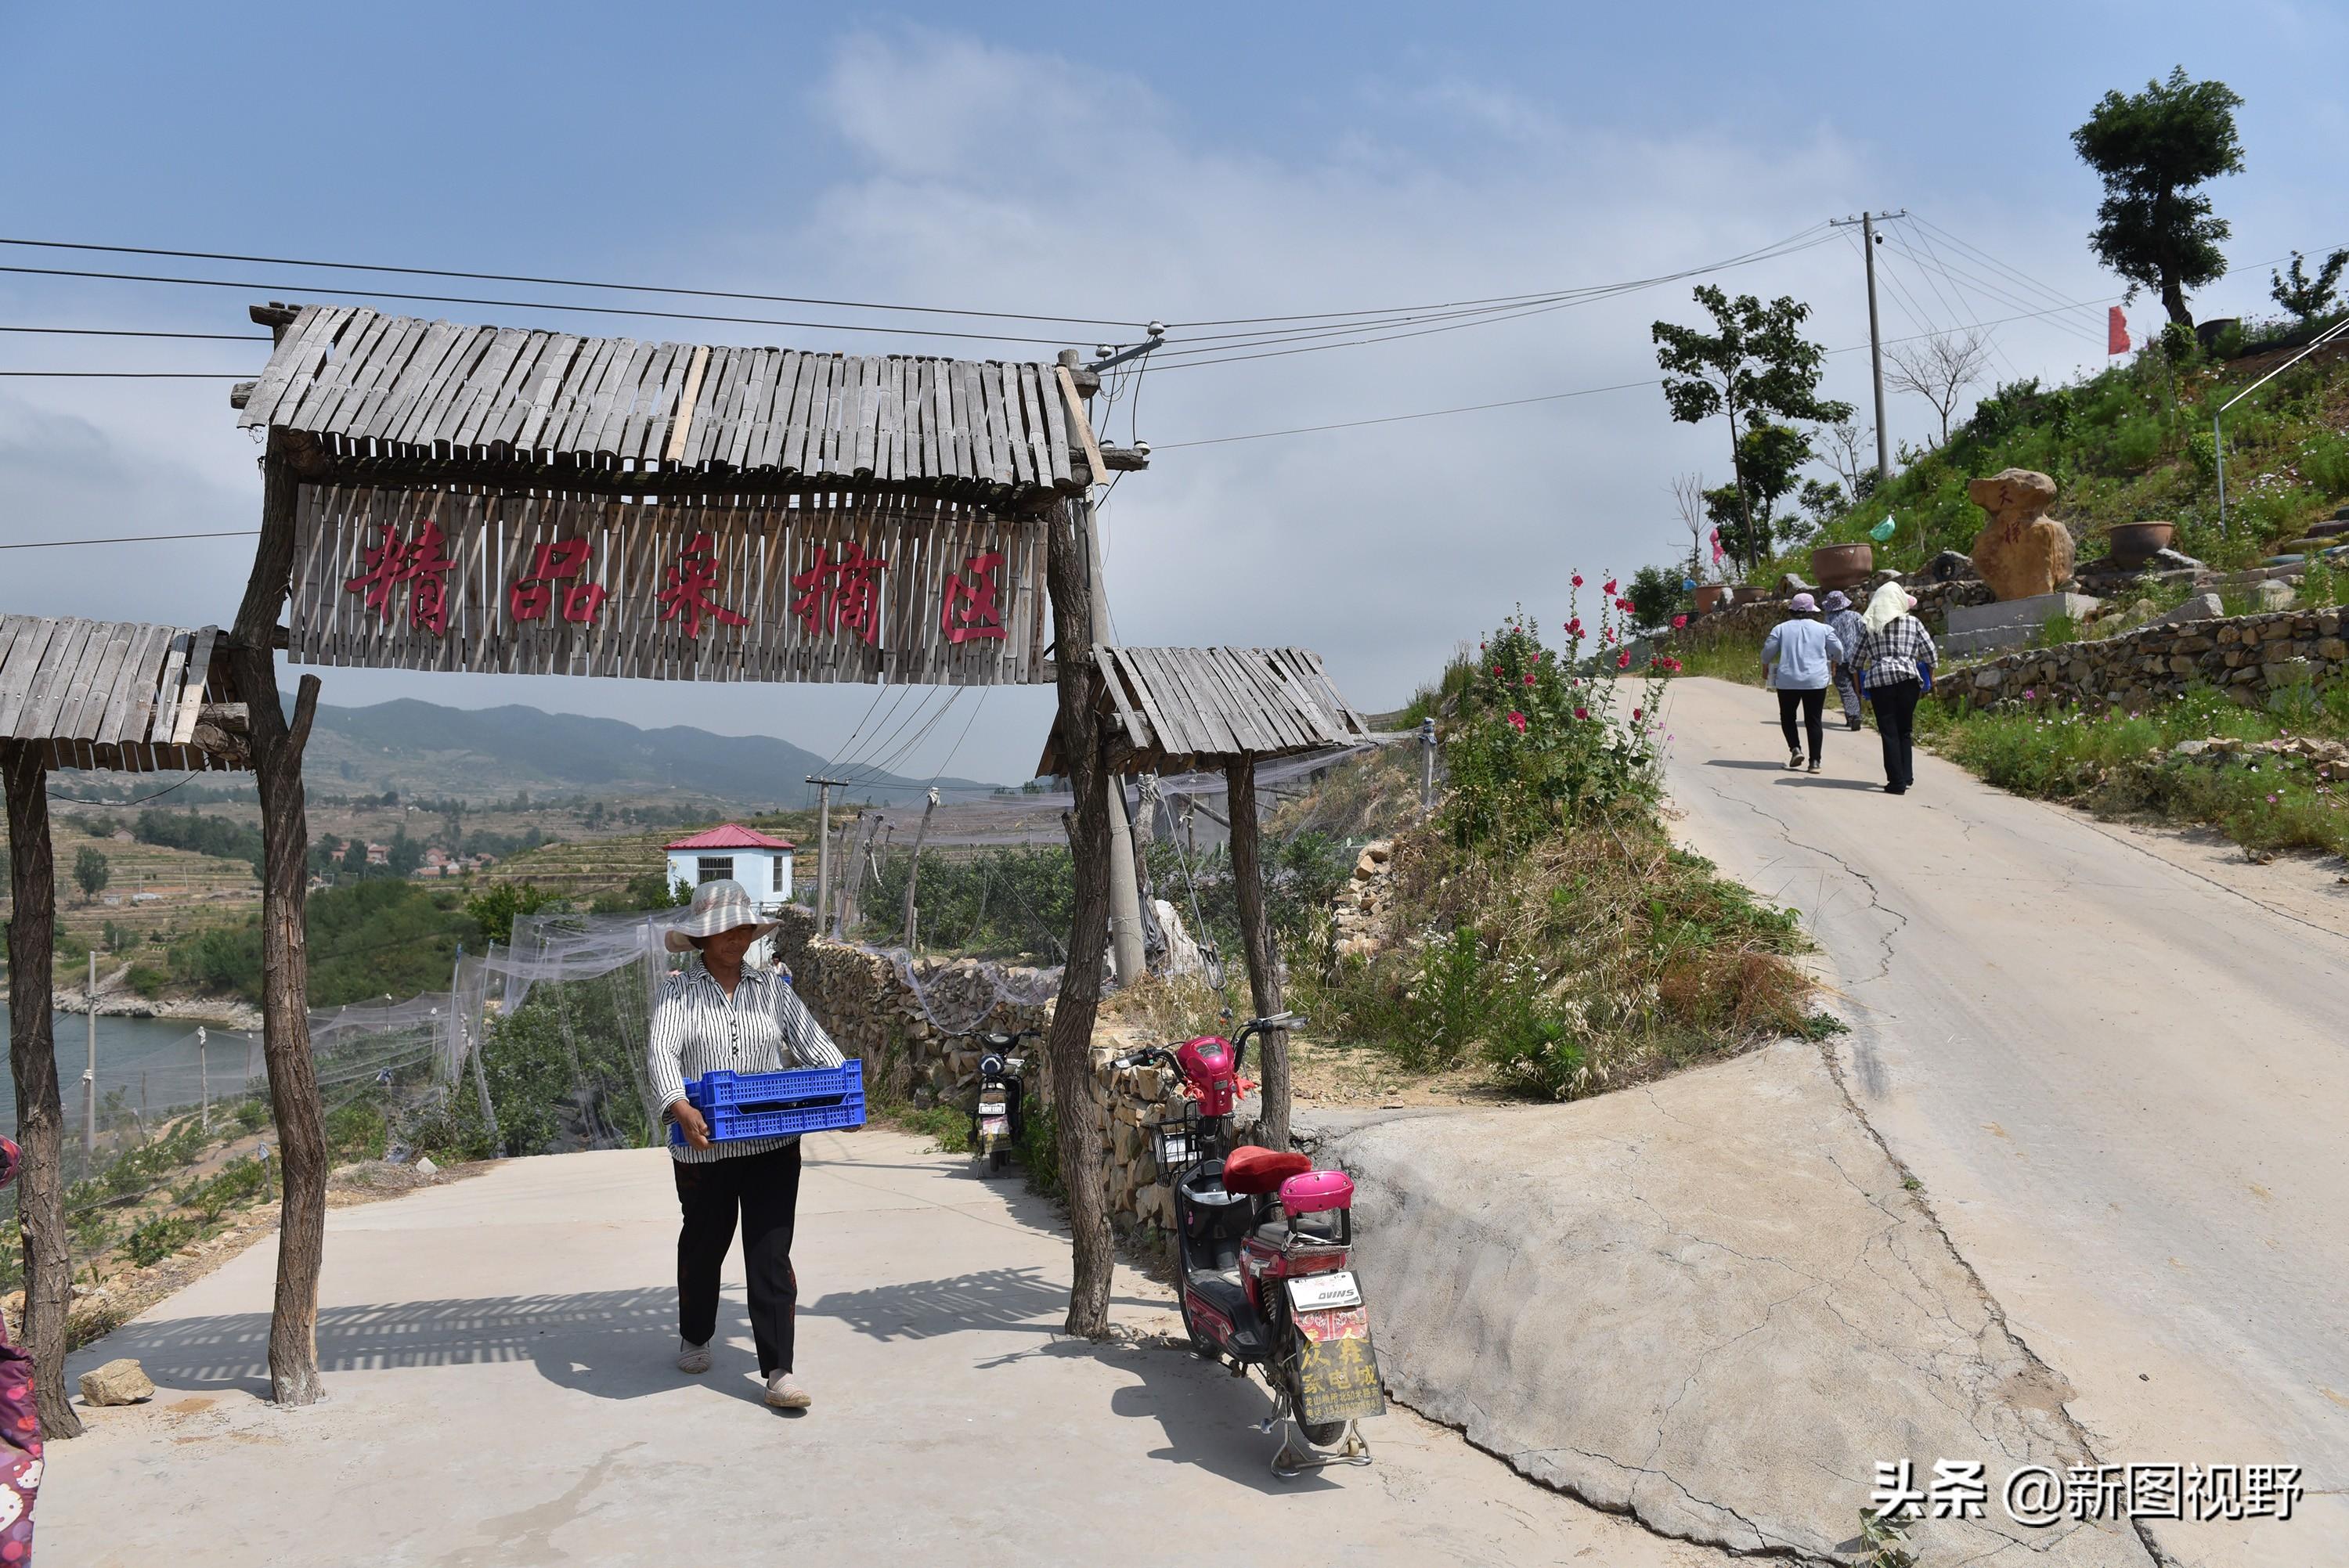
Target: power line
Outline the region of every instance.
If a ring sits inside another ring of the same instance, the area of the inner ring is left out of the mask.
[[[567,302],[529,301],[484,297],[209,279],[77,269],[47,268],[0,263],[0,273],[234,289],[244,293],[287,293],[419,303],[453,304],[651,319],[693,321],[927,337],[946,337],[992,342],[1059,345],[1066,339],[949,330],[922,326],[893,326],[615,306]]]
[[[249,370],[222,373],[9,369],[0,371],[0,377],[24,378],[181,379],[252,379],[255,372]]]
[[[1131,326],[1138,324],[1120,320],[846,300],[781,294],[408,266],[20,238],[0,237],[0,245],[181,259],[192,259],[498,283],[770,303],[1097,326]]]
[[[150,542],[233,537],[254,537],[259,533],[259,529],[128,536],[112,536],[76,539],[17,542],[0,543],[0,550],[67,547],[131,542]]]
[[[216,333],[18,325],[0,326],[0,333],[8,333],[178,339],[274,342],[272,334]]]

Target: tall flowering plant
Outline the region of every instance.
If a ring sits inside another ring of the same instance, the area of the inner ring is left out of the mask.
[[[1460,842],[1523,841],[1569,823],[1582,808],[1652,789],[1658,771],[1658,698],[1673,661],[1650,658],[1632,676],[1631,603],[1609,577],[1587,624],[1581,605],[1586,579],[1576,573],[1561,645],[1550,648],[1537,622],[1519,609],[1478,647],[1479,665],[1463,690],[1459,714],[1444,749],[1452,788],[1451,826]]]

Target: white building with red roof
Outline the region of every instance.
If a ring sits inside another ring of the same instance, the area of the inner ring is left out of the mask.
[[[718,879],[740,882],[763,913],[773,913],[791,901],[794,843],[733,823],[727,823],[665,845],[670,885],[682,882],[688,889]]]

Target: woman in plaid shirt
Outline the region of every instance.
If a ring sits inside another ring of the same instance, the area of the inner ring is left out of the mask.
[[[1924,625],[1910,614],[1918,602],[1896,583],[1888,583],[1876,591],[1864,615],[1865,630],[1851,663],[1862,672],[1869,698],[1875,703],[1886,775],[1886,792],[1904,794],[1913,782],[1913,734],[1915,708],[1929,682],[1938,650]]]

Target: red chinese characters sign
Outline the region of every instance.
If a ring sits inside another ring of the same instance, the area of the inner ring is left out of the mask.
[[[584,497],[512,497],[430,490],[303,486],[298,519],[288,650],[295,662],[729,680],[876,680],[1004,685],[1048,681],[1041,524],[945,502],[869,498],[728,508]]]

